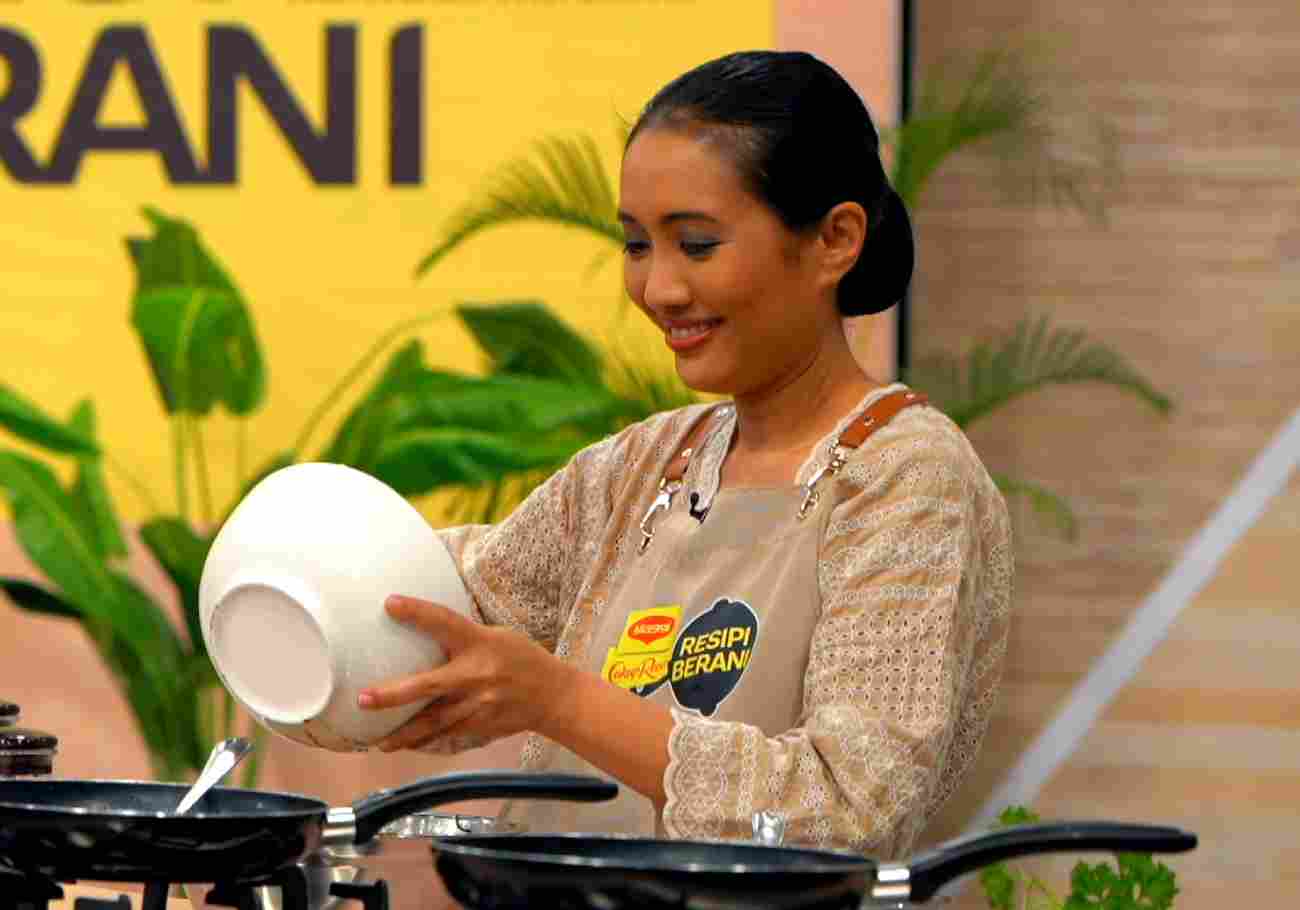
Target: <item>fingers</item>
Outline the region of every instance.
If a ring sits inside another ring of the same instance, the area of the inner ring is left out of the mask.
[[[418,748],[424,745],[465,721],[475,713],[476,703],[472,698],[459,701],[439,703],[431,706],[414,717],[393,734],[377,743],[377,747],[384,752]]]
[[[401,678],[395,681],[365,689],[358,695],[358,703],[361,708],[375,710],[395,707],[436,698],[442,693],[438,670]]]
[[[358,701],[360,708],[375,710],[405,705],[434,698],[461,699],[465,689],[476,680],[477,674],[471,660],[466,658],[459,661],[449,662],[438,668],[365,689],[359,693]]]
[[[385,609],[389,616],[398,621],[421,630],[440,643],[451,654],[464,649],[472,640],[479,627],[473,621],[442,605],[402,595],[391,595],[385,601]]]

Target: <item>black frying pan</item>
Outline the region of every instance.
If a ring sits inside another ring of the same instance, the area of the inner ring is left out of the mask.
[[[438,841],[435,865],[450,894],[467,907],[506,910],[544,907],[550,910],[677,910],[681,908],[791,910],[838,910],[876,903],[893,905],[929,900],[942,885],[982,866],[1016,856],[1055,852],[1097,851],[1163,853],[1188,851],[1197,845],[1196,835],[1174,828],[1104,822],[1071,822],[1022,826],[950,841],[905,863],[879,863],[851,853],[746,844],[579,835],[466,835]]]
[[[68,880],[207,882],[260,877],[297,862],[323,844],[361,844],[371,839],[384,825],[411,813],[462,800],[486,798],[525,798],[593,802],[614,798],[618,786],[593,777],[505,772],[475,772],[429,777],[394,789],[375,792],[346,807],[332,809],[322,801],[298,795],[229,788],[213,788],[186,815],[175,815],[174,809],[189,788],[184,785],[107,781],[0,779],[0,864]]]

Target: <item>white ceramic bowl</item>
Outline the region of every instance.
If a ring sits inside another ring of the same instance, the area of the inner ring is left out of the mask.
[[[418,511],[397,492],[366,473],[334,463],[305,463],[286,467],[267,476],[246,495],[216,536],[204,566],[199,597],[201,628],[211,659],[225,687],[266,727],[297,742],[338,751],[363,751],[405,723],[423,704],[376,711],[362,711],[356,702],[362,688],[441,665],[446,657],[435,639],[389,618],[382,607],[388,594],[403,594],[439,603],[469,616],[472,600],[447,549]]]

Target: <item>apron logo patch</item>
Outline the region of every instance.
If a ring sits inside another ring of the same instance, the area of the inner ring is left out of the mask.
[[[711,717],[723,701],[734,691],[747,667],[758,637],[759,625],[757,616],[749,605],[742,601],[719,598],[709,609],[697,616],[683,628],[672,651],[668,674],[674,697],[682,707],[695,710],[705,717]]]
[[[617,645],[607,651],[601,674],[606,681],[642,696],[650,695],[667,679],[675,635],[679,627],[683,607],[675,603],[632,612],[628,617],[624,630]]]

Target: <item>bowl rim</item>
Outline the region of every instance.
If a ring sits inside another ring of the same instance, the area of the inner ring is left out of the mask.
[[[329,706],[337,690],[337,656],[329,636],[320,621],[320,596],[303,580],[288,573],[260,568],[247,568],[235,572],[214,602],[205,620],[205,633],[211,639],[208,643],[211,662],[227,691],[252,712],[273,722],[285,725],[301,725],[321,715]],[[297,605],[309,621],[325,649],[328,678],[323,695],[305,711],[286,712],[249,694],[243,687],[237,686],[223,669],[215,632],[216,617],[234,595],[252,587],[272,591]]]

